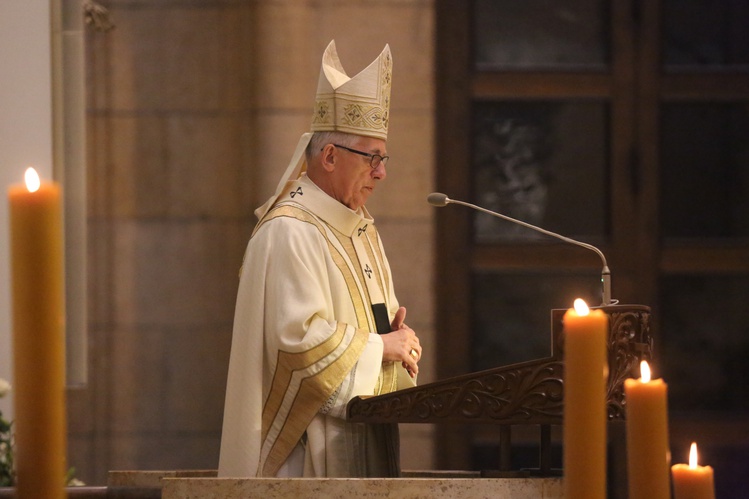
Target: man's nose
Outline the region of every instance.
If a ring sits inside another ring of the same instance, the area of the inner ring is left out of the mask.
[[[376,168],[372,169],[372,174],[373,178],[381,180],[385,179],[387,175],[386,167],[384,163],[385,162],[380,162],[377,166]]]

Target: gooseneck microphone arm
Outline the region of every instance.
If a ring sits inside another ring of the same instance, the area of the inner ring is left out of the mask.
[[[541,233],[561,240],[565,242],[585,248],[594,252],[599,256],[603,264],[602,275],[602,283],[603,289],[602,296],[603,306],[611,305],[611,281],[610,273],[605,256],[599,249],[592,245],[569,238],[522,221],[481,207],[473,204],[457,200],[450,199],[446,194],[434,192],[428,195],[427,200],[431,205],[438,207],[443,207],[449,204],[456,204],[465,206],[487,214],[528,228]]]

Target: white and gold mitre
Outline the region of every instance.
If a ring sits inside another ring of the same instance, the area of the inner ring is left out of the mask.
[[[348,77],[340,62],[336,49],[335,41],[331,41],[323,55],[312,122],[311,131],[337,131],[387,140],[392,74],[392,59],[389,45],[386,45],[380,54],[369,66],[353,77]]]

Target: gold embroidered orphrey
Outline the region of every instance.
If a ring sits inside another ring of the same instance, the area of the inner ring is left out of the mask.
[[[388,130],[390,99],[392,80],[392,56],[387,44],[376,60],[354,77],[350,79],[344,71],[337,54],[334,41],[330,42],[324,54],[311,126],[311,131],[338,131],[386,139]]]

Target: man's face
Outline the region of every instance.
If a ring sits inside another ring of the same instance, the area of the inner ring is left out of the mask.
[[[332,178],[334,197],[349,208],[355,211],[364,205],[374,189],[377,181],[386,179],[386,166],[382,162],[375,168],[370,167],[370,157],[360,155],[343,148],[336,147],[335,151],[336,157],[336,164]],[[381,139],[366,137],[361,137],[351,148],[365,153],[386,156],[386,142]]]

